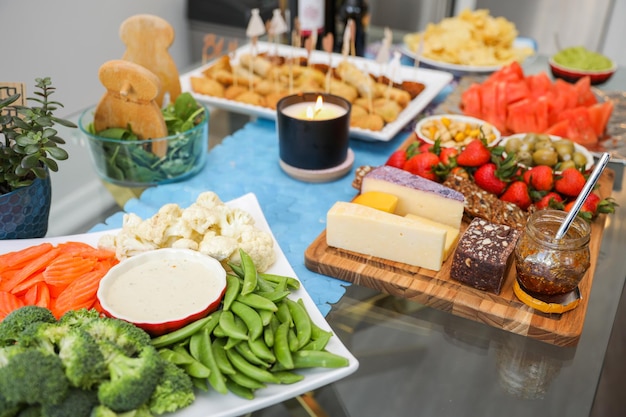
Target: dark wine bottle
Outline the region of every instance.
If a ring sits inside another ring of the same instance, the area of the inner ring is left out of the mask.
[[[355,23],[355,35],[352,41],[354,45],[355,53],[358,56],[364,56],[366,44],[366,35],[369,24],[369,8],[367,0],[343,0],[338,12],[338,16],[339,20],[342,24],[341,36],[339,42],[341,45],[343,34],[347,27],[347,23],[351,18]]]

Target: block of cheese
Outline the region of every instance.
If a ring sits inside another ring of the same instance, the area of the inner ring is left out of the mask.
[[[403,216],[409,213],[455,227],[460,229],[464,207],[464,196],[459,192],[443,185],[395,167],[387,166],[381,166],[372,170],[364,176],[361,187],[361,192],[380,191],[398,196],[398,204],[396,210],[396,214]]]
[[[444,249],[443,260],[447,260],[450,255],[454,250],[458,242],[460,235],[460,229],[424,218],[409,213],[405,217],[414,219],[418,219],[422,222],[431,224],[435,226],[440,227],[446,230],[446,240],[444,245]]]
[[[378,191],[371,191],[369,192],[361,193],[354,198],[353,202],[357,204],[361,204],[390,213],[394,213],[397,206],[398,201],[398,197],[392,194],[387,193]]]
[[[389,213],[366,206],[354,203],[340,201],[334,204],[328,212],[327,217],[326,237],[328,246],[347,250],[437,271],[441,269],[446,238],[446,229],[414,219]]]

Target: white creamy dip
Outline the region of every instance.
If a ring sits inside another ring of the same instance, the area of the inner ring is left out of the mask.
[[[116,316],[135,322],[156,323],[180,319],[201,311],[220,296],[225,287],[225,271],[218,262],[212,259],[207,262],[196,257],[184,257],[169,255],[162,251],[161,256],[153,256],[141,262],[135,262],[131,265],[120,264],[120,269],[101,285],[99,297],[105,300],[107,310]],[[213,266],[213,260],[217,265]],[[128,262],[133,263],[131,258]]]

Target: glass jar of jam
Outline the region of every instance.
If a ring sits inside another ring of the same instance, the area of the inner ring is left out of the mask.
[[[515,263],[518,282],[529,294],[550,295],[565,294],[575,289],[584,276],[590,265],[590,255],[589,246],[591,227],[585,220],[579,217],[574,219],[565,236],[559,240],[555,238],[558,230],[568,213],[560,210],[540,210],[531,215],[521,236],[516,244],[515,253]]]

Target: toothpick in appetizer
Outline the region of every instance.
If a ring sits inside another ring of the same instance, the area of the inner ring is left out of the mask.
[[[390,91],[393,86],[394,82],[396,82],[396,78],[400,69],[401,61],[401,53],[398,51],[393,51],[393,58],[390,63],[389,68],[388,78],[389,78],[388,86],[386,90],[385,97],[389,98]]]
[[[326,93],[330,93],[330,86],[332,71],[332,56],[334,44],[334,37],[332,33],[328,33],[323,37],[322,44],[324,51],[328,53],[328,70],[326,73],[325,85],[325,89]]]
[[[355,26],[354,20],[348,19],[344,30],[342,48],[342,54],[345,60],[350,53],[352,41],[353,32],[351,28]]]
[[[379,71],[380,76],[385,73],[385,68],[388,63],[390,59],[391,46],[392,40],[392,34],[390,28],[384,28],[384,34],[383,39],[379,50],[376,57],[376,62],[380,65]]]
[[[270,22],[270,32],[273,38],[275,46],[275,55],[278,55],[277,50],[280,37],[288,31],[288,27],[286,22],[283,17],[280,9],[277,8],[273,10],[273,14],[272,18]]]
[[[257,42],[259,37],[266,33],[265,25],[260,15],[260,12],[258,8],[251,9],[251,17],[248,24],[246,31],[246,36],[250,39],[251,45],[251,54],[252,56],[250,72],[250,89],[252,89],[252,80],[254,72],[254,61],[257,55]]]

